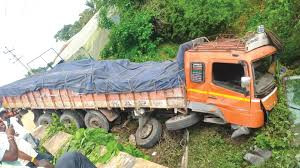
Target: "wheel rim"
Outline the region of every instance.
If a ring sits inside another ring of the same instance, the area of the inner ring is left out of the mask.
[[[101,122],[96,118],[91,118],[89,123],[92,128],[103,128],[103,124],[101,124]]]
[[[72,119],[67,118],[67,119],[62,120],[62,122],[66,127],[70,127],[72,123]]]
[[[49,125],[49,122],[45,120],[46,121],[41,121],[41,125]]]
[[[183,115],[178,115],[170,119],[172,120],[176,120],[185,118],[185,116]]]
[[[139,136],[143,139],[147,139],[145,138],[149,137],[152,132],[153,128],[152,124],[147,124],[145,125],[144,126],[140,131]]]

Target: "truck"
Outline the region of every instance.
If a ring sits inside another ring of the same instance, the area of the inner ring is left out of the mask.
[[[34,114],[34,120],[37,125],[46,125],[52,122],[51,113],[59,114],[61,122],[67,125],[73,122],[77,127],[100,128],[109,131],[113,124],[125,113],[133,119],[137,119],[139,124],[135,135],[137,144],[142,147],[149,148],[155,145],[160,139],[162,132],[161,118],[157,114],[167,114],[167,120],[163,122],[168,130],[178,130],[192,126],[200,121],[210,123],[229,125],[233,128],[232,138],[245,134],[249,134],[250,129],[262,127],[267,120],[268,115],[277,102],[277,89],[275,81],[276,63],[276,55],[280,49],[279,39],[273,34],[261,30],[244,38],[239,38],[229,35],[222,35],[211,41],[205,36],[180,45],[177,56],[176,61],[133,63],[125,60],[105,61],[96,61],[86,60],[60,64],[50,71],[20,80],[0,88],[0,95],[2,99],[4,108],[22,113],[31,110]]]

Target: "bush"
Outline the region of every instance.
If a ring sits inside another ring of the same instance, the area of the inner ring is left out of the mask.
[[[169,0],[165,1],[153,0],[145,1],[147,0],[128,0],[122,1],[118,0],[110,1],[96,0],[96,6],[100,11],[100,27],[111,29],[110,41],[100,55],[104,58],[127,58],[134,61],[161,60],[157,52],[157,46],[163,43],[173,42],[178,44],[201,36],[216,34],[220,32],[225,32],[233,21],[238,17],[242,10],[241,11],[242,4],[240,0],[231,1],[229,0],[214,0],[210,1],[200,0],[174,0],[176,1]],[[121,19],[119,24],[115,24],[107,17],[110,10],[116,9],[119,13]]]
[[[130,11],[125,13],[121,16],[121,22],[112,26],[110,36],[110,41],[104,49],[101,54],[105,58],[116,58],[129,59],[133,61],[137,61],[145,56],[154,56],[157,48],[158,40],[154,37],[152,21],[153,21],[153,16],[150,12],[144,11],[136,11],[134,12]]]
[[[300,34],[300,22],[299,18],[300,16],[299,12],[300,6],[298,1],[294,0],[269,0],[267,1],[262,1],[251,7],[252,3],[248,3],[249,8],[251,8],[252,15],[249,16],[247,24],[247,30],[252,30],[258,25],[264,25],[279,36],[285,46],[284,50],[281,54],[281,61],[288,65],[297,59],[299,59],[300,47],[299,43],[300,39],[299,32]]]
[[[145,9],[152,11],[156,14],[155,17],[155,28],[157,35],[161,37],[165,41],[172,41],[176,43],[181,43],[201,36],[205,36],[214,35],[222,32],[226,32],[230,28],[230,24],[236,20],[242,11],[241,9],[242,5],[242,1],[238,0],[212,0],[208,1],[204,0],[169,0],[163,1],[157,0],[153,0],[148,3]]]
[[[112,0],[108,1],[100,0],[95,0],[97,8],[100,10],[100,26],[107,28],[111,28],[112,32],[111,39],[112,42],[108,44],[105,50],[101,55],[105,58],[128,58],[134,61],[138,60],[140,61],[152,59],[155,60],[160,60],[155,52],[158,45],[165,43],[174,43],[178,44],[202,36],[208,36],[223,33],[234,33],[239,35],[243,35],[248,31],[256,30],[257,25],[262,25],[279,35],[285,45],[285,50],[281,54],[281,59],[285,64],[290,63],[299,58],[300,46],[300,38],[299,34],[300,30],[300,14],[299,12],[300,6],[297,0],[276,0],[260,1],[256,0],[252,1],[232,0],[212,0],[208,1],[202,0],[167,0],[163,1],[159,0]],[[121,17],[120,24],[116,26],[107,16],[109,9],[116,9],[119,13]]]

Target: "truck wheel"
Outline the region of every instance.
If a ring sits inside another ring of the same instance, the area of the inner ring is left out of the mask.
[[[109,122],[105,116],[100,112],[92,110],[91,110],[87,112],[84,119],[85,124],[87,128],[101,128],[108,132],[110,128],[110,126]]]
[[[200,118],[196,113],[191,113],[188,115],[178,115],[173,117],[169,119],[165,122],[167,130],[177,130],[189,127],[199,122]]]
[[[80,115],[74,111],[71,111],[67,110],[69,111],[64,111],[64,113],[62,114],[60,118],[60,122],[67,126],[70,126],[71,123],[74,123],[77,128],[81,128],[84,127],[84,121],[82,120]]]
[[[50,125],[52,122],[52,118],[51,114],[47,113],[42,114],[40,117],[39,117],[37,121],[37,125]]]
[[[161,123],[157,120],[153,118],[152,118],[148,120],[148,122],[142,128],[138,128],[136,132],[136,141],[137,145],[138,145],[145,148],[150,148],[154,146],[159,140],[161,136],[162,132],[162,127]]]

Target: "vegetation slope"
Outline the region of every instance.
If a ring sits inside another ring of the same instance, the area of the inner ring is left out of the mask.
[[[282,65],[288,66],[300,58],[300,12],[300,3],[296,0],[181,0],[94,0],[89,2],[93,4],[93,9],[100,12],[99,22],[99,26],[110,30],[110,41],[99,55],[99,59],[127,59],[138,62],[153,60],[158,61],[175,58],[176,53],[176,49],[179,44],[203,36],[212,36],[222,33],[232,33],[241,37],[249,31],[255,31],[258,25],[263,25],[268,29],[277,34],[282,40],[284,44],[284,49],[279,56],[279,60]],[[281,79],[277,77],[279,88],[279,102],[275,109],[270,113],[268,122],[265,127],[254,132],[251,136],[238,142],[229,140],[229,129],[222,127],[209,125],[201,126],[196,126],[191,129],[190,167],[247,167],[249,165],[243,161],[242,156],[255,145],[272,150],[273,154],[272,158],[266,165],[266,167],[296,167],[295,155],[300,151],[298,148],[292,146],[293,133],[290,131],[293,123],[289,120],[290,112],[287,107]],[[120,21],[116,24],[107,16],[112,10],[117,11],[120,17]],[[173,162],[164,160],[167,166],[174,167]],[[165,157],[171,160],[178,157],[168,157],[167,152]],[[290,73],[296,73],[300,70],[296,70]]]

